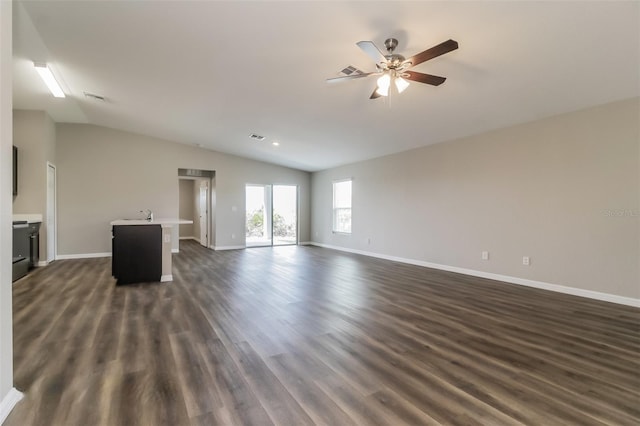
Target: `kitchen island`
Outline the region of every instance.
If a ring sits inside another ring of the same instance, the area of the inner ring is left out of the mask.
[[[117,280],[117,284],[126,284],[142,282],[165,282],[172,281],[172,229],[181,224],[190,224],[194,221],[181,219],[161,219],[151,220],[120,219],[111,222],[112,230],[112,274]]]

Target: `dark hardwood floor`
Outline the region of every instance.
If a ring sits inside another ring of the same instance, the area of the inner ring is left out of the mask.
[[[15,386],[27,394],[6,420],[5,426],[46,425],[379,425],[463,424],[468,425],[640,425],[640,310],[633,308],[313,247],[282,247],[213,252],[187,240],[174,257],[174,282],[114,286],[110,258],[57,261],[13,285]]]

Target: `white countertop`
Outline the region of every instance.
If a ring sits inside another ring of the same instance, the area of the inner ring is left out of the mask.
[[[160,218],[149,221],[142,219],[121,219],[110,222],[110,225],[114,226],[125,225],[158,225],[167,226],[183,224],[191,224],[194,222],[191,220],[182,219],[164,218]]]
[[[29,223],[35,223],[42,222],[42,214],[13,214],[12,219],[14,221],[26,221]]]

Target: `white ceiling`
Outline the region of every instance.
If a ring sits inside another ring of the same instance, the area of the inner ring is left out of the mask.
[[[640,2],[481,2],[383,2],[103,1],[23,1],[14,6],[14,108],[47,110],[55,121],[90,123],[125,130],[310,171],[314,171],[423,146],[557,114],[640,95]],[[349,64],[370,72],[375,65],[354,43],[372,39],[380,48],[390,35],[400,40],[396,52],[409,56],[451,38],[459,42],[460,49],[417,66],[414,70],[447,77],[447,81],[438,87],[414,83],[402,94],[376,100],[367,99],[376,85],[374,77],[337,84],[324,82]],[[31,62],[47,60],[69,95],[66,99],[54,99],[37,76]],[[83,91],[105,96],[103,103],[84,97]],[[255,142],[248,137],[252,132],[267,136],[265,142]]]

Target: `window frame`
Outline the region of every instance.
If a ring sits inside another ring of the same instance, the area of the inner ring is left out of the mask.
[[[351,235],[353,231],[353,215],[353,178],[343,178],[345,179],[332,180],[332,233],[337,234]],[[349,181],[350,185],[349,207],[336,207],[336,185],[339,184],[344,183]],[[335,212],[339,209],[344,210],[348,209],[350,213],[349,222],[349,230],[338,229],[337,213]]]

